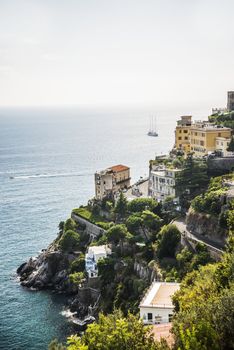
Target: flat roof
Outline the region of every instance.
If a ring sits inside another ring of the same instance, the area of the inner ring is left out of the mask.
[[[140,307],[147,307],[168,308],[173,308],[172,300],[171,298],[174,293],[180,288],[180,284],[178,283],[166,282],[153,282],[150,288],[141,302]]]
[[[116,165],[109,168],[107,169],[110,169],[115,172],[121,172],[127,170],[131,169],[130,168],[124,165],[120,164],[118,165]]]

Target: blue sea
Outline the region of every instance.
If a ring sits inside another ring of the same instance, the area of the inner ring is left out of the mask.
[[[43,292],[30,291],[21,287],[16,275],[16,268],[31,256],[35,256],[57,236],[59,222],[70,215],[71,209],[87,202],[89,198],[94,196],[94,172],[112,165],[121,163],[130,166],[133,181],[148,175],[148,160],[166,152],[173,146],[175,121],[178,117],[177,113],[161,112],[158,116],[157,125],[159,134],[158,138],[146,136],[149,125],[149,115],[148,111],[86,110],[68,108],[60,109],[24,109],[0,109],[0,116],[0,349],[15,350],[36,350],[47,349],[48,344],[54,337],[62,341],[73,331],[72,326],[62,314],[64,307],[64,296]]]

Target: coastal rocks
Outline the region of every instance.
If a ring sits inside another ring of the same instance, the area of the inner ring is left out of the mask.
[[[66,254],[58,250],[54,250],[51,246],[47,250],[43,251],[38,257],[34,258],[30,258],[29,261],[23,264],[16,270],[19,275],[22,286],[29,287],[27,288],[43,289],[47,288],[52,289],[59,291],[65,291],[68,287],[68,274],[67,270],[69,266],[69,262],[76,257],[70,254]]]

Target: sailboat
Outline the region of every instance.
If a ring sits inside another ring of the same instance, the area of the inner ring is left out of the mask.
[[[150,128],[147,134],[149,136],[157,137],[158,135],[158,134],[156,130],[156,118],[152,117],[150,119]]]

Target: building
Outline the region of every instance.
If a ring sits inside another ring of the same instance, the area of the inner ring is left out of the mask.
[[[228,94],[227,97],[227,110],[230,111],[234,111],[234,91],[228,91],[227,94]]]
[[[120,165],[113,166],[104,170],[100,171],[99,173],[95,173],[95,198],[101,200],[106,197],[115,198],[115,197],[119,191],[129,187],[130,185],[130,168],[126,166],[120,164]]]
[[[188,154],[190,151],[190,132],[192,121],[192,116],[181,116],[181,119],[177,121],[177,124],[175,132],[175,147],[177,150],[181,150],[186,154]]]
[[[204,156],[216,150],[216,138],[222,138],[231,139],[231,129],[215,125],[211,123],[207,122],[199,122],[201,121],[193,123],[190,130],[191,137],[190,135],[190,149],[193,154],[198,157]]]
[[[149,181],[149,196],[150,196],[160,202],[160,201],[164,201],[167,197],[171,197],[175,198],[177,196],[176,185],[176,180],[178,175],[181,171],[181,169],[173,168],[168,168],[162,165],[163,166],[152,166],[152,169],[150,170]]]
[[[177,121],[177,125],[175,131],[175,147],[177,150],[181,150],[186,154],[190,152],[190,131],[192,123],[192,116],[188,115],[190,116],[183,116],[179,118],[181,119]]]
[[[172,303],[172,295],[180,288],[180,284],[178,283],[156,282],[154,281],[146,293],[139,306],[140,310],[140,316],[144,323],[145,324],[158,324],[171,322],[174,307]]]
[[[222,157],[233,156],[233,152],[231,152],[227,151],[228,146],[231,141],[231,138],[217,137],[216,140],[216,151],[220,152]]]
[[[97,264],[100,259],[108,257],[106,256],[111,253],[111,251],[106,244],[101,246],[90,246],[87,253],[85,255],[85,267],[86,271],[88,274],[89,278],[93,278],[98,276],[98,271]]]

